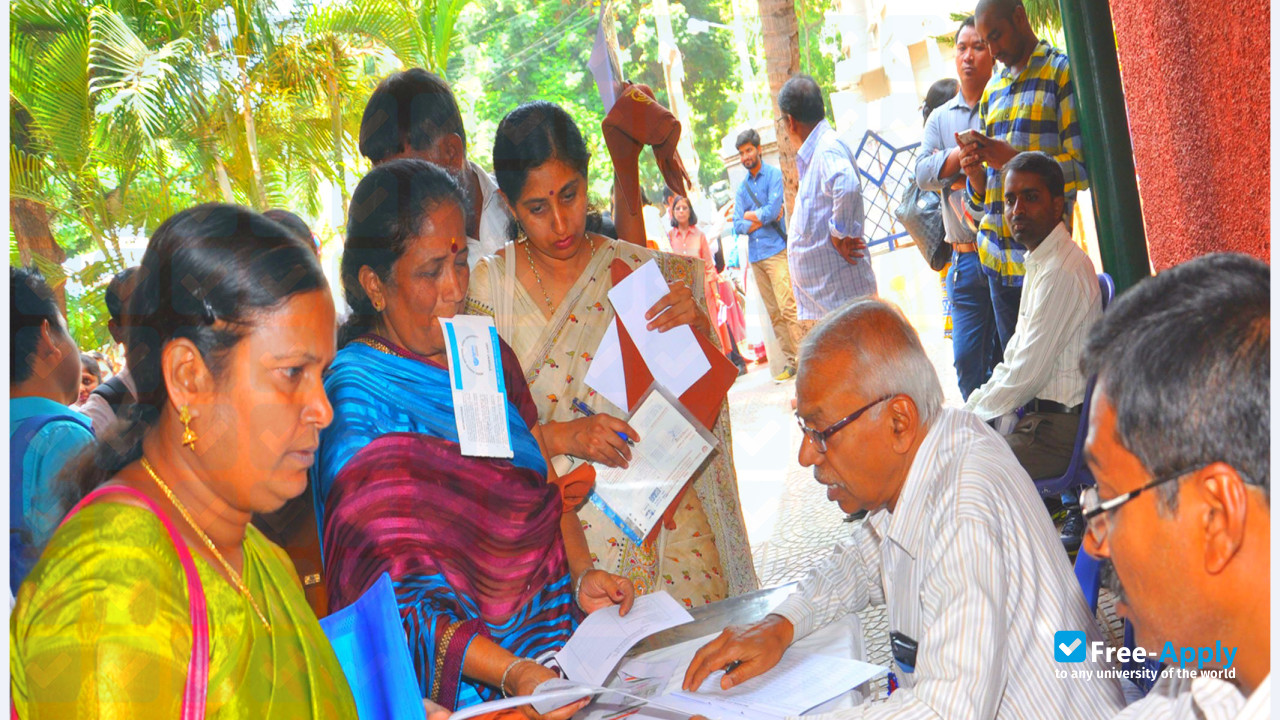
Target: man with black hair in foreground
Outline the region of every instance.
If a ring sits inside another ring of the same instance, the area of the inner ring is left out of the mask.
[[[1133,622],[1136,644],[1167,665],[1222,672],[1182,678],[1167,668],[1148,695],[1117,716],[1124,719],[1270,718],[1270,338],[1270,270],[1263,262],[1242,255],[1216,254],[1197,258],[1145,280],[1118,298],[1091,333],[1082,364],[1084,373],[1096,377],[1084,454],[1097,483],[1080,498],[1088,524],[1084,550],[1104,560],[1104,580],[1118,596],[1123,615]],[[1196,663],[1183,663],[1189,648],[1197,651]],[[1213,658],[1199,657],[1203,648],[1214,648]]]

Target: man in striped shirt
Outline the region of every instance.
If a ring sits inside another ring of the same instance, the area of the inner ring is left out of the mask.
[[[1066,471],[1075,447],[1086,384],[1078,363],[1088,332],[1101,316],[1101,295],[1093,264],[1073,241],[1061,219],[1064,205],[1064,182],[1059,163],[1043,152],[1021,153],[1004,165],[1002,189],[1009,223],[1017,241],[1027,248],[1025,281],[1017,328],[991,378],[969,396],[964,408],[1000,426],[1016,423],[1006,440],[1032,479],[1058,477]],[[1070,551],[1078,548],[1084,527],[1074,490],[1062,496],[1068,515],[1061,540]],[[1019,421],[1013,413],[1025,406],[1026,412]]]
[[[790,274],[801,328],[800,337],[826,315],[852,299],[876,293],[877,287],[863,233],[864,207],[857,167],[851,151],[825,120],[825,107],[819,86],[809,75],[798,74],[790,78],[779,92],[778,103],[786,123],[786,130],[799,145],[796,160],[799,176],[799,185],[788,232]]]
[[[960,163],[969,180],[969,204],[974,217],[982,217],[978,235],[979,257],[988,276],[1001,346],[1007,345],[1018,320],[1018,305],[1024,273],[1024,251],[1014,238],[1005,217],[1000,173],[1005,163],[1020,151],[1043,151],[1053,156],[1062,167],[1066,196],[1063,216],[1069,218],[1077,191],[1088,188],[1072,84],[1066,54],[1044,41],[1038,40],[1029,23],[1021,0],[980,0],[975,11],[976,27],[993,55],[1005,66],[986,87],[979,108],[987,131],[966,147]]]
[[[780,607],[755,625],[730,629],[697,652],[684,679],[685,690],[696,689],[711,672],[734,664],[720,685],[725,689],[773,668],[793,640],[872,603],[886,605],[900,686],[884,704],[866,704],[817,719],[894,718],[1044,720],[1110,718],[1122,705],[1118,681],[1101,677],[1085,681],[1064,677],[1074,670],[1102,671],[1103,662],[1090,657],[1072,665],[1055,662],[1055,630],[1082,631],[1087,646],[1102,638],[1049,519],[1026,474],[998,434],[971,413],[942,407],[941,385],[917,335],[900,312],[880,299],[863,298],[846,305],[814,329],[802,346],[797,387],[797,415],[804,433],[799,456],[845,513],[862,508],[871,511]]]
[[[1270,399],[1270,271],[1263,262],[1242,255],[1218,254],[1202,257],[1164,271],[1120,296],[1091,334],[1085,353],[1084,372],[1097,377],[1084,453],[1097,484],[1081,497],[1089,524],[1085,550],[1109,563],[1104,574],[1134,627],[1136,643],[1155,656],[1184,648],[1223,648],[1205,663],[1209,670],[1231,669],[1228,681],[1205,675],[1186,679],[1165,671],[1146,698],[1125,709],[1123,719],[1270,718]]]

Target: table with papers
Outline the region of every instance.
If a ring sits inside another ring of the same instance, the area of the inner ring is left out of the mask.
[[[633,695],[657,699],[657,703],[633,710],[638,703],[606,694],[575,715],[575,720],[609,720],[623,715],[640,720],[685,720],[696,713],[717,720],[772,720],[794,714],[826,712],[855,706],[865,701],[866,682],[883,675],[885,669],[860,662],[866,658],[859,618],[852,614],[793,643],[779,665],[764,676],[746,682],[726,692],[718,689],[691,695],[678,689],[692,655],[726,626],[756,622],[775,608],[796,588],[795,582],[777,587],[764,589],[690,610],[694,620],[650,636],[629,651],[606,686],[620,688]],[[837,683],[843,680],[859,687],[830,697],[822,696],[820,683],[807,683],[809,677]],[[814,676],[815,668],[821,669],[821,676]]]

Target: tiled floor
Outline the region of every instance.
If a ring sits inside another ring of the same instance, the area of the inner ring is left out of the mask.
[[[824,556],[836,541],[852,529],[837,506],[826,500],[824,489],[814,481],[811,470],[799,466],[797,455],[801,436],[790,407],[795,382],[773,383],[766,366],[752,366],[750,373],[740,378],[729,394],[735,459],[742,502],[755,564],[762,586],[771,586],[799,579]],[[913,247],[873,258],[881,296],[900,306],[916,328],[941,380],[948,407],[962,405],[955,381],[950,342],[943,337],[938,275],[929,271]],[[869,662],[888,665],[890,661],[887,621],[883,608],[871,608],[861,613]],[[1104,590],[1099,605],[1108,643],[1119,645],[1123,638],[1110,594]],[[885,698],[882,685],[874,697]]]

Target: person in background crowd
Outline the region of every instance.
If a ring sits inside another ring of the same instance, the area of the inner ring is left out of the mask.
[[[943,394],[934,369],[913,329],[899,310],[876,298],[861,298],[844,306],[812,331],[801,348],[797,418],[804,433],[799,458],[842,510],[869,509],[870,515],[800,582],[799,589],[757,624],[730,628],[697,652],[684,677],[683,689],[696,690],[710,673],[730,666],[720,685],[726,690],[773,668],[791,643],[816,629],[873,604],[887,606],[895,670],[902,685],[886,701],[808,717],[823,720],[914,718],[1041,720],[1104,720],[1122,706],[1119,682],[1099,674],[1107,665],[1093,658],[1071,668],[1095,673],[1087,681],[1056,677],[1063,666],[1054,661],[1052,631],[1059,628],[1084,629],[1088,642],[1101,642],[1101,634],[1036,492],[1004,442],[970,412],[942,408]]]
[[[320,377],[334,354],[335,307],[314,252],[277,224],[247,209],[228,205],[200,205],[172,216],[155,230],[144,253],[127,317],[129,367],[142,393],[102,440],[81,455],[61,478],[83,501],[59,528],[19,592],[11,622],[10,657],[13,705],[21,718],[88,717],[175,718],[194,711],[185,692],[195,637],[185,566],[198,575],[208,612],[207,718],[355,718],[356,710],[343,671],[303,594],[289,559],[250,524],[251,514],[270,511],[303,490],[320,431],[333,417]]]
[[[864,209],[858,172],[851,150],[841,141],[825,119],[825,109],[820,88],[810,75],[798,74],[787,80],[779,93],[778,104],[785,121],[785,127],[799,147],[796,160],[800,178],[788,236],[790,273],[803,335],[826,315],[853,299],[877,294],[877,285],[863,233]]]
[[[318,255],[320,247],[318,239],[304,220],[294,213],[284,209],[270,209],[263,212],[263,216],[276,222],[287,229],[296,237],[310,245]]]
[[[384,162],[405,157],[422,159],[443,167],[456,177],[466,196],[466,220],[469,261],[472,265],[503,246],[510,236],[512,217],[491,176],[467,157],[467,136],[457,102],[447,82],[442,78],[421,68],[412,68],[389,75],[381,81],[370,97],[362,116],[359,137],[360,152],[376,166]]]
[[[630,460],[630,446],[618,433],[636,441],[636,431],[619,418],[626,413],[589,387],[584,379],[596,348],[616,316],[607,294],[613,286],[611,266],[619,259],[633,270],[654,259],[672,290],[650,309],[651,328],[660,331],[685,324],[710,338],[711,328],[704,306],[703,262],[615,241],[586,232],[588,150],[570,115],[553,103],[535,102],[513,109],[499,126],[493,152],[497,183],[513,208],[525,238],[476,266],[468,299],[469,312],[493,316],[500,336],[515,350],[537,406],[546,451],[561,476],[595,471],[584,460],[622,467]],[[673,508],[673,515],[651,544],[633,544],[594,503],[580,509],[589,548],[601,567],[628,577],[641,594],[664,589],[684,605],[701,605],[758,588],[745,530],[731,448],[728,406],[724,404],[711,432],[720,440]],[[595,412],[587,417],[575,409],[575,399]]]
[[[82,369],[77,399],[73,405],[73,409],[79,409],[75,406],[82,405],[97,386],[102,382],[102,371],[97,359],[87,353],[81,353],[81,363]]]
[[[93,441],[89,419],[69,407],[77,398],[82,376],[82,358],[46,280],[36,268],[10,267],[10,464],[12,489],[10,507],[10,589],[15,595],[68,507],[54,480],[67,462]]]
[[[787,235],[785,230],[783,178],[780,169],[764,162],[760,154],[760,137],[754,129],[748,129],[737,135],[736,146],[741,163],[748,173],[736,191],[733,213],[734,233],[748,236],[747,257],[780,348],[785,357],[784,369],[774,380],[785,381],[795,377],[796,354],[802,335],[796,312],[796,304],[788,262]]]
[[[1021,151],[1044,151],[1060,163],[1065,183],[1064,217],[1069,219],[1077,192],[1088,188],[1081,138],[1067,56],[1063,52],[1036,37],[1021,0],[980,0],[974,13],[977,31],[992,56],[1004,67],[986,87],[978,107],[985,129],[978,141],[963,146],[960,164],[968,180],[968,205],[973,218],[981,218],[977,236],[979,256],[988,280],[1001,350],[1007,346],[1016,328],[1023,280],[1025,251],[1015,240],[1005,215],[1004,196],[1000,183],[1003,165]]]
[[[698,226],[697,216],[688,198],[680,196],[671,203],[671,229],[669,236],[673,253],[703,260],[705,264],[704,286],[708,315],[719,339],[722,350],[738,366],[740,375],[746,372],[745,362],[737,351],[735,341],[728,322],[729,310],[722,305],[720,289],[721,280],[715,266],[715,261],[705,235]]]
[[[526,695],[557,674],[544,665],[566,642],[586,612],[617,604],[627,612],[635,593],[630,581],[595,568],[576,514],[563,508],[586,498],[564,498],[542,451],[535,407],[516,357],[506,345],[500,346],[508,428],[514,455],[511,461],[461,455],[441,318],[451,318],[462,309],[469,278],[463,193],[450,174],[426,161],[405,158],[381,164],[362,179],[353,194],[342,263],[343,292],[353,312],[340,331],[340,349],[324,381],[334,407],[335,423],[321,434],[314,482],[323,511],[325,574],[332,606],[337,610],[355,601],[386,571],[390,574],[423,697],[453,710],[508,695]],[[547,715],[550,720],[563,720],[586,703],[575,703]]]
[[[667,231],[668,223],[664,218],[665,217],[649,199],[648,194],[642,191],[641,199],[646,238],[646,247],[650,250],[672,253],[669,235]]]
[[[81,405],[80,411],[91,419],[94,436],[101,436],[115,420],[123,407],[135,401],[139,392],[130,370],[127,366],[99,385]],[[117,273],[109,283],[105,293],[105,304],[109,315],[107,330],[116,344],[126,346],[125,319],[124,309],[138,279],[135,274],[138,268],[132,267]]]
[[[1091,260],[1073,241],[1063,220],[1064,182],[1059,163],[1043,152],[1019,153],[1004,165],[1002,188],[1005,194],[1003,204],[1016,241],[1027,249],[1021,320],[991,378],[969,396],[965,408],[985,420],[1015,423],[1007,439],[1016,457],[1033,480],[1061,476],[1069,466],[1078,435],[1086,382],[1078,364],[1089,331],[1101,316],[1101,292]],[[1069,553],[1079,549],[1084,525],[1074,488],[1061,496],[1068,513],[1061,538]],[[1020,419],[1015,414],[1021,407],[1026,411]]]
[[[990,287],[977,252],[976,236],[966,215],[965,179],[960,166],[962,151],[957,139],[958,133],[965,130],[982,131],[984,127],[979,107],[983,91],[992,74],[994,58],[976,30],[974,18],[970,16],[963,21],[955,36],[957,81],[948,79],[953,88],[935,112],[926,115],[925,132],[915,171],[915,181],[921,189],[941,192],[943,199],[943,220],[947,239],[953,249],[950,266],[945,272],[945,291],[951,306],[953,356],[961,397],[966,398],[989,378],[993,368],[1002,357]]]
[[[1271,717],[1270,668],[1270,446],[1270,270],[1263,262],[1243,255],[1213,253],[1163,271],[1119,296],[1090,334],[1081,362],[1083,374],[1096,377],[1084,454],[1097,485],[1081,494],[1088,525],[1084,550],[1104,560],[1103,577],[1133,623],[1136,644],[1154,655],[1166,647],[1223,647],[1232,654],[1225,664],[1218,654],[1204,670],[1230,666],[1236,673],[1231,682],[1207,676],[1188,678],[1165,672],[1145,698],[1126,708],[1116,720],[1262,719]]]

